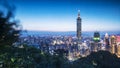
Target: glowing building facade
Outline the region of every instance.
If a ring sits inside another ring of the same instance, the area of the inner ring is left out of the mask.
[[[110,50],[112,54],[115,54],[117,49],[116,48],[116,38],[113,34],[110,38],[110,44],[111,50]]]

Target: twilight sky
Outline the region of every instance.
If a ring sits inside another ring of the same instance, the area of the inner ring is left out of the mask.
[[[76,31],[76,21],[78,10],[80,10],[80,15],[82,19],[82,31],[114,31],[120,31],[120,1],[118,0],[9,0],[9,2],[15,4],[17,9],[16,10],[16,19],[19,19],[22,25],[23,25],[23,29],[30,30],[50,31]]]

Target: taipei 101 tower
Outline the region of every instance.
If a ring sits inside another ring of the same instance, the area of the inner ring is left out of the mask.
[[[77,21],[77,34],[78,44],[82,43],[81,42],[82,37],[81,36],[81,21],[80,14],[80,10],[78,10],[78,14]]]

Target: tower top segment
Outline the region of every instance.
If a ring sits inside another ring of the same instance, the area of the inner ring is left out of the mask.
[[[80,10],[78,10],[78,17],[80,17]]]

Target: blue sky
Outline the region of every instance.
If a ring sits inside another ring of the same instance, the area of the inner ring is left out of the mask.
[[[76,31],[76,23],[77,13],[79,9],[80,11],[80,15],[82,19],[82,31],[116,31],[120,30],[120,1],[118,0],[8,0],[12,3],[15,4],[17,9],[16,10],[16,19],[18,19],[20,20],[22,25],[23,25],[23,29],[27,30],[31,30],[48,31]]]

